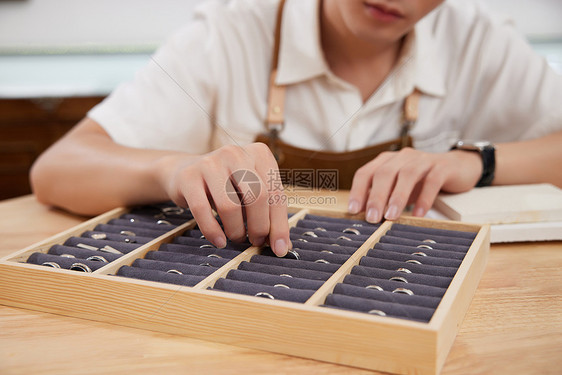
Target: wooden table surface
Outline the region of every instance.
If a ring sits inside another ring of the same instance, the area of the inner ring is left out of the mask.
[[[84,373],[123,374],[185,373],[228,374],[284,374],[311,373],[334,374],[372,372],[327,363],[202,341],[183,337],[21,309],[0,306],[0,374],[80,374]],[[562,374],[562,241],[545,243],[525,243],[493,245],[486,270],[441,374]],[[77,224],[86,219],[41,206],[32,195],[0,202],[0,257],[4,256]],[[336,206],[345,205],[345,195],[337,194]]]

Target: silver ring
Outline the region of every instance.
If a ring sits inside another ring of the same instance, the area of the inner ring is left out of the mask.
[[[372,289],[380,291],[384,291],[385,290],[381,287],[377,285],[369,285],[364,288],[368,289]]]
[[[120,251],[108,245],[107,245],[102,248],[98,249],[100,250],[98,251],[105,252],[118,255],[122,255],[123,253]]]
[[[127,237],[122,240],[126,243],[135,243],[138,242],[134,239],[131,239]]]
[[[216,248],[216,247],[210,244],[202,244],[204,245],[200,245],[199,248]]]
[[[59,264],[55,262],[47,261],[49,262],[43,262],[41,265],[59,269],[61,268]]]
[[[172,223],[166,220],[159,220],[155,223],[158,225],[173,225]]]
[[[397,288],[393,290],[392,293],[399,293],[411,295],[415,295],[414,294],[410,289],[404,288]]]
[[[307,240],[302,238],[298,238],[297,241],[304,242],[309,242]]]
[[[213,253],[213,254],[206,255],[208,256],[206,257],[213,258],[217,258],[221,259],[222,257],[218,255]]]
[[[355,228],[346,228],[341,232],[346,233],[351,233],[356,235],[360,235],[361,234],[360,231]]]
[[[288,274],[281,274],[278,276],[283,277],[293,278],[294,277]]]
[[[198,238],[201,239],[205,239],[207,238],[203,235],[202,235]]]
[[[403,277],[399,276],[394,276],[388,279],[391,281],[397,281],[401,282],[408,283],[407,279]]]
[[[331,251],[327,250],[321,250],[321,252],[331,254],[335,254]]]
[[[62,254],[59,256],[66,258],[76,258],[74,255],[70,254]]]
[[[416,248],[422,248],[432,250],[434,249],[432,247],[428,245],[423,244],[421,245],[416,246]]]
[[[404,261],[407,263],[410,263],[415,264],[422,265],[422,263],[420,261],[411,259],[409,260]]]
[[[325,228],[321,227],[317,227],[313,229],[316,231],[320,231],[325,232],[327,231]]]
[[[209,267],[213,267],[210,263],[207,262],[199,264],[199,266]]]
[[[386,316],[386,313],[382,312],[384,311],[373,309],[375,310],[372,310],[368,311],[368,314],[371,314],[381,316]]]
[[[312,231],[304,231],[306,232],[302,233],[302,237],[303,236],[318,237],[318,235]]]
[[[426,239],[421,242],[430,243],[436,244],[435,243],[437,242],[434,240],[430,239]]]
[[[363,227],[363,224],[359,223],[355,223],[351,225],[354,227]]]
[[[161,209],[162,213],[169,214],[175,214],[179,215],[183,213],[184,213],[185,210],[183,208],[179,207],[175,206],[177,207],[165,207]]]
[[[284,284],[282,284],[278,283],[280,284],[275,284],[274,287],[279,287],[287,289],[290,289],[290,287]]]
[[[397,269],[396,268],[396,272],[401,272],[410,274],[411,273],[412,273],[409,269],[401,267]]]
[[[98,255],[94,255],[87,258],[86,259],[86,260],[93,261],[97,261],[105,263],[110,263],[103,257]]]
[[[183,274],[181,271],[174,269],[169,269],[171,270],[167,270],[166,273],[176,274],[180,275],[184,275]]]
[[[340,236],[336,238],[338,239],[350,241],[351,241],[353,240],[346,236]]]
[[[269,293],[265,292],[259,292],[254,295],[257,297],[268,298],[274,300],[275,298],[274,296]]]
[[[419,251],[417,252],[413,252],[411,255],[421,256],[426,257],[427,255],[426,253]]]
[[[89,236],[93,239],[99,240],[103,240],[107,238],[107,235],[104,233],[94,233]]]
[[[76,247],[92,251],[96,251],[100,249],[97,247],[81,243],[78,243],[76,246]]]
[[[315,263],[330,264],[330,262],[326,260],[322,259],[318,259],[313,262]]]
[[[131,218],[130,217],[129,222],[134,223],[136,222],[136,219],[135,218]]]
[[[91,268],[87,265],[83,263],[79,263],[73,263],[70,267],[69,269],[71,270],[83,272],[90,273],[92,272]]]
[[[127,230],[122,230],[121,232],[120,230],[120,235],[131,236],[136,236],[135,232],[134,232]]]
[[[332,244],[329,245],[331,246],[341,246],[341,245],[336,243],[332,243]]]
[[[301,259],[300,254],[296,251],[291,249],[290,251],[289,249],[287,254],[291,254],[294,258],[295,260],[299,260]]]

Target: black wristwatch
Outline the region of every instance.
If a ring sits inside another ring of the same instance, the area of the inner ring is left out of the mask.
[[[495,148],[492,143],[485,141],[472,142],[459,140],[451,149],[451,151],[455,149],[469,151],[477,152],[481,155],[483,166],[483,171],[481,177],[476,185],[476,187],[490,186],[493,180],[495,173]]]

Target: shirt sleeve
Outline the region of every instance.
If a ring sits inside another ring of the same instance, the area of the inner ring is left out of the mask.
[[[537,138],[558,131],[562,130],[562,107],[559,102],[562,95],[562,76],[553,71],[543,57],[534,52],[528,43],[516,30],[509,20],[492,19],[483,9],[477,8],[475,21],[470,30],[470,37],[465,40],[466,49],[477,49],[476,53],[464,54],[474,59],[460,64],[472,64],[472,80],[466,91],[466,105],[464,113],[464,123],[461,139],[479,139],[497,142],[504,142]]]
[[[123,83],[107,98],[89,112],[88,116],[99,123],[117,143],[131,147],[185,151],[198,154],[210,151],[210,145],[213,128],[212,122],[216,92],[215,76],[221,56],[220,42],[211,11],[205,4],[197,10],[193,21],[170,38],[150,59],[147,65],[137,73],[131,82]]]

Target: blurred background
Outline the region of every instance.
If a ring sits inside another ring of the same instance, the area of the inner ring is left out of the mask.
[[[168,35],[190,20],[194,8],[203,0],[0,0],[0,200],[29,193],[28,169],[39,154],[81,119],[90,108],[101,100],[121,82],[131,79],[136,71],[147,63],[149,56]],[[558,73],[562,74],[562,0],[488,0],[484,3],[494,13],[512,18],[521,32]]]

